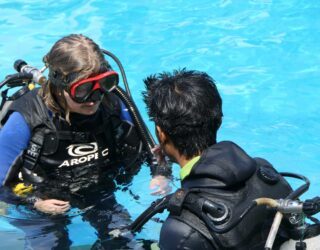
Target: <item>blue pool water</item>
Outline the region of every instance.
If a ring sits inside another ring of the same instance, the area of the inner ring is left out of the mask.
[[[320,151],[320,122],[319,118],[320,102],[320,32],[320,2],[307,0],[226,0],[156,1],[152,0],[128,1],[77,0],[65,1],[13,1],[1,0],[0,5],[0,79],[13,72],[12,65],[15,59],[22,58],[32,65],[42,67],[42,59],[56,40],[69,33],[82,33],[92,38],[102,47],[116,54],[124,65],[133,96],[146,121],[147,117],[142,99],[141,92],[144,88],[142,81],[147,75],[165,70],[184,67],[208,72],[216,81],[223,98],[224,119],[222,127],[218,135],[218,140],[233,140],[247,150],[250,155],[264,157],[281,171],[292,171],[302,173],[310,179],[312,184],[309,191],[302,197],[307,198],[319,195],[320,173],[319,159]],[[134,219],[154,198],[148,194],[149,170],[144,166],[130,188],[133,194],[140,195],[138,200],[127,191],[117,191],[118,202],[127,207]],[[95,231],[78,216],[74,218],[69,228],[70,236],[74,247],[92,244],[96,239]],[[23,248],[24,239],[22,233],[10,225],[5,218],[0,218],[0,244],[15,249]],[[161,224],[151,221],[136,238],[157,239]],[[178,166],[174,166],[174,174],[178,176]],[[152,123],[147,122],[150,130],[154,130]],[[293,182],[294,187],[301,184]]]

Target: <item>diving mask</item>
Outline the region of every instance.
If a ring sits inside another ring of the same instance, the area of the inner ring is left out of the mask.
[[[119,77],[117,73],[114,71],[109,71],[84,79],[83,79],[73,83],[67,90],[70,96],[75,102],[80,103],[88,102],[92,99],[91,97],[97,92],[104,93],[112,91],[117,85],[119,81]]]

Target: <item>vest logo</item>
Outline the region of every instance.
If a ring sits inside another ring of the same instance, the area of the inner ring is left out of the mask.
[[[84,155],[92,154],[96,153],[98,150],[98,146],[96,142],[92,142],[94,143],[84,144],[77,144],[71,145],[67,147],[68,151],[68,153],[70,156],[77,157],[86,156]]]
[[[73,166],[99,159],[98,145],[95,141],[91,143],[81,144],[73,144],[69,146],[66,148],[69,155],[73,157],[72,159],[66,160],[60,165],[57,167],[60,168],[64,166],[70,167],[68,166]],[[109,152],[108,148],[106,148],[100,152],[103,157],[108,155],[110,153]]]

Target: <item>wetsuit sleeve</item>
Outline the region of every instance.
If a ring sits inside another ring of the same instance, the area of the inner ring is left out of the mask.
[[[161,250],[165,250],[188,249],[209,249],[216,250],[209,242],[206,238],[205,238],[198,232],[183,222],[169,216],[164,223],[162,227],[160,235],[159,246]]]
[[[27,146],[31,136],[30,130],[23,116],[18,112],[13,112],[9,118],[0,132],[0,153],[1,151],[0,160],[0,186],[2,186],[7,182],[9,177],[14,175],[13,170],[13,164],[18,158]]]

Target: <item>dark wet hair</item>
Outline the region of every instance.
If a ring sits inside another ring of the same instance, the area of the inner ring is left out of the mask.
[[[173,73],[165,72],[147,77],[144,81],[146,89],[143,93],[144,100],[147,106],[147,110],[150,118],[157,125],[169,136],[174,146],[178,149],[179,153],[190,159],[194,156],[197,155],[210,146],[216,143],[216,135],[221,123],[223,114],[222,111],[222,100],[216,87],[214,80],[206,73],[197,71],[183,69],[173,71]]]

